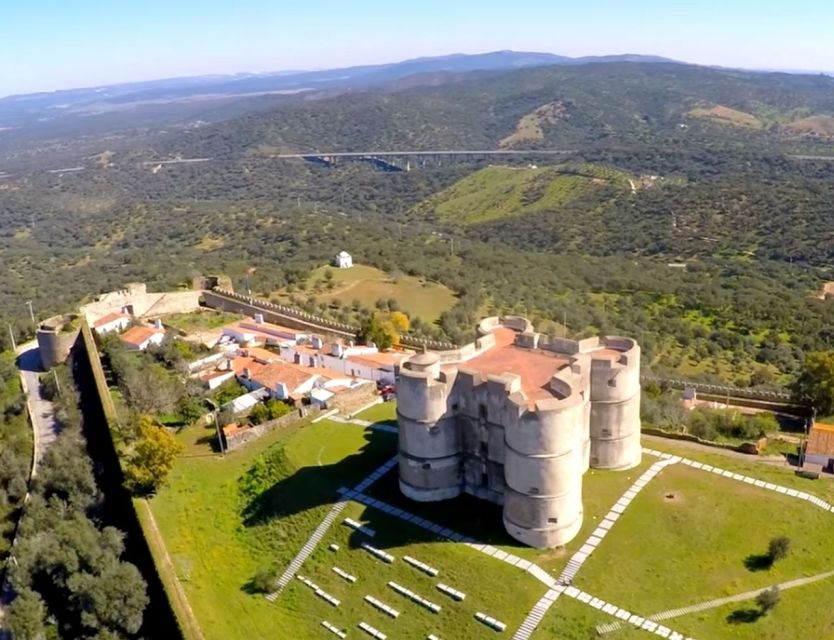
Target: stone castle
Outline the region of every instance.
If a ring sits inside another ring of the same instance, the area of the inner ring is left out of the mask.
[[[635,340],[621,337],[592,338],[578,341],[548,337],[534,332],[531,322],[521,317],[488,318],[479,323],[477,341],[456,350],[420,354],[405,362],[398,381],[399,483],[403,494],[417,501],[435,501],[453,498],[465,492],[503,505],[503,522],[510,536],[528,545],[541,548],[564,545],[578,534],[583,520],[582,477],[589,468],[624,470],[639,464],[641,457],[640,430],[640,349]]]

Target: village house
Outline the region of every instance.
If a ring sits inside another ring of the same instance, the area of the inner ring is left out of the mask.
[[[384,384],[394,384],[402,362],[414,354],[410,352],[380,352],[375,346],[363,346],[345,345],[338,343],[324,343],[319,337],[313,337],[309,343],[280,345],[281,358],[285,361],[305,366],[322,368],[354,378],[362,378]]]
[[[253,319],[242,320],[223,327],[222,333],[242,346],[269,345],[275,345],[283,343],[292,343],[310,338],[310,334],[305,332],[278,325],[265,321],[262,314],[256,314]]]
[[[105,315],[94,321],[93,326],[94,331],[100,335],[115,332],[121,332],[129,326],[133,318],[127,312],[113,312]]]
[[[152,345],[159,345],[164,339],[165,335],[165,331],[160,320],[155,320],[153,326],[143,325],[132,327],[119,336],[127,351],[143,351]]]

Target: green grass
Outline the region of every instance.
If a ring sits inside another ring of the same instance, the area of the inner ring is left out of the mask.
[[[755,602],[734,603],[715,609],[670,620],[667,624],[696,638],[724,638],[736,640],[792,640],[796,638],[834,638],[834,608],[824,604],[834,602],[834,579],[830,578],[816,583],[782,591],[780,604],[770,613],[751,622],[731,623],[734,612],[757,609]],[[611,640],[622,640],[618,633],[611,636]]]
[[[232,313],[206,310],[202,310],[190,313],[179,313],[164,317],[164,322],[169,325],[186,333],[213,330],[243,318],[244,316]]]
[[[830,532],[834,523],[832,515],[806,503],[732,480],[677,464],[662,471],[634,500],[609,535],[587,562],[575,581],[576,586],[625,608],[644,615],[764,587],[781,581],[817,574],[834,568],[830,544]],[[767,551],[769,539],[781,535],[788,535],[792,540],[791,554],[768,568],[750,568],[748,564]]]
[[[609,168],[591,165],[561,166],[534,169],[503,166],[492,166],[484,168],[464,178],[421,205],[424,210],[433,212],[438,218],[463,225],[480,223],[523,214],[551,210],[573,201],[596,190],[612,186],[620,190],[629,188],[626,174]]]
[[[394,401],[380,403],[362,411],[355,416],[356,418],[373,422],[386,422],[396,424],[396,402]]]
[[[367,494],[411,512],[443,526],[485,542],[534,562],[556,575],[564,568],[573,553],[579,549],[607,512],[642,472],[656,460],[646,456],[637,468],[624,472],[589,470],[583,478],[583,498],[584,520],[579,534],[564,547],[552,549],[536,549],[525,546],[511,538],[503,527],[501,507],[465,494],[456,499],[433,503],[418,503],[405,498],[399,490],[397,471],[393,470],[368,489]]]
[[[448,288],[443,285],[420,278],[399,274],[394,277],[385,272],[370,266],[355,264],[351,269],[340,269],[324,266],[312,271],[308,278],[306,291],[299,295],[314,295],[317,301],[326,303],[338,299],[345,307],[356,301],[364,307],[373,308],[379,299],[395,299],[403,310],[407,311],[411,317],[418,317],[427,322],[434,322],[441,314],[454,306],[457,301],[455,294]],[[281,291],[272,298],[287,303],[290,296],[286,291]],[[332,273],[333,289],[326,289],[325,271]]]
[[[504,563],[489,558],[467,547],[439,540],[428,532],[371,508],[352,503],[343,514],[367,523],[377,534],[371,539],[342,525],[334,526],[301,572],[343,602],[336,609],[315,596],[309,588],[297,581],[282,595],[282,605],[307,622],[307,628],[312,630],[324,619],[348,631],[349,637],[360,637],[357,622],[364,621],[392,637],[424,640],[431,632],[449,640],[490,637],[493,633],[474,619],[475,611],[485,611],[509,625],[507,635],[518,627],[528,611],[544,592],[544,587],[529,575]],[[440,614],[433,614],[395,592],[387,586],[387,581],[394,581],[442,607]],[[395,621],[379,612],[362,600],[366,594],[373,595],[402,613]],[[358,547],[363,540],[384,549],[396,557],[391,565],[384,564]],[[439,575],[433,579],[402,561],[402,555],[411,555],[439,569]],[[435,589],[438,582],[444,582],[466,593],[466,599],[458,604]],[[332,571],[334,564],[359,578],[355,584],[347,583]],[[341,546],[335,553],[327,548],[333,541]]]
[[[355,483],[396,451],[394,435],[323,421],[318,424],[276,431],[223,458],[211,455],[207,439],[212,434],[210,429],[187,428],[177,436],[186,446],[186,454],[178,460],[167,485],[151,502],[151,507],[190,604],[206,639],[285,637],[291,629],[295,637],[315,637],[315,633],[292,610],[267,602],[262,596],[252,594],[247,586],[256,571],[286,566],[329,508],[339,486]],[[265,454],[276,463],[264,480],[267,487],[250,503],[241,494],[239,479]]]
[[[611,622],[612,617],[574,599],[566,596],[561,596],[547,613],[537,629],[531,637],[535,640],[548,640],[556,638],[560,640],[588,640],[599,637],[595,630],[598,625]],[[625,626],[615,633],[605,636],[611,640],[647,640],[658,637],[643,631],[639,630],[631,626]]]

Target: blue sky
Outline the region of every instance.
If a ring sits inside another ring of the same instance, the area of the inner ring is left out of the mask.
[[[690,62],[744,67],[834,71],[834,1],[830,0],[597,0],[593,2],[554,0],[421,0],[403,1],[339,0],[0,0],[0,95],[187,75],[322,68],[400,60],[412,57],[458,52],[472,53],[503,49],[546,51],[572,56],[631,52],[662,55]]]

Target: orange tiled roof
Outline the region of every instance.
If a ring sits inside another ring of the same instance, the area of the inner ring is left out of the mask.
[[[118,320],[123,319],[130,319],[130,316],[127,314],[119,312],[112,312],[114,313],[109,313],[96,320],[93,325],[93,326],[97,328]]]
[[[810,432],[806,452],[807,454],[829,456],[834,456],[834,425],[819,423],[815,423]]]
[[[374,368],[385,367],[391,367],[400,363],[412,354],[389,352],[377,352],[358,355],[350,355],[346,357],[346,360]]]
[[[120,339],[124,342],[134,346],[139,347],[155,334],[164,333],[164,330],[153,327],[145,326],[135,326],[130,328],[121,335]]]
[[[288,392],[292,393],[296,389],[304,383],[318,375],[312,368],[302,368],[291,364],[280,362],[266,364],[256,373],[251,373],[251,378],[259,384],[270,389],[274,389],[277,385],[282,383],[286,385]]]

